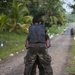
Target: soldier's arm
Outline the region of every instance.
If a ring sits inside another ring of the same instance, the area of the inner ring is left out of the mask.
[[[45,36],[46,45],[48,49],[51,45],[50,39],[47,33]]]
[[[29,46],[29,36],[28,34],[26,41],[25,42],[25,46],[27,50]]]

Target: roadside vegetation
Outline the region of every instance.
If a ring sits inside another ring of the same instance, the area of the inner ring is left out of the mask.
[[[10,57],[10,54],[14,54],[14,56],[17,52],[21,52],[25,47],[25,40],[27,35],[22,33],[23,34],[18,34],[10,32],[4,32],[0,34],[0,59],[3,60]]]
[[[75,41],[74,39],[71,50],[70,58],[67,69],[66,68],[67,72],[67,73],[71,74],[75,74]]]
[[[0,47],[2,42],[3,42],[3,46],[1,47],[0,48],[0,59],[2,60],[6,59],[10,57],[10,54],[15,54],[13,55],[17,54],[18,51],[18,53],[22,52],[23,48],[25,51],[25,42],[27,35],[28,34],[23,33],[19,33],[19,34],[12,32],[4,32],[0,33]],[[69,25],[64,25],[60,27],[60,31],[56,25],[55,25],[53,26],[49,29],[50,31],[49,32],[50,34],[54,34],[55,35],[59,33],[59,34],[64,31],[64,27],[65,28]],[[47,29],[48,31],[48,28]]]
[[[69,25],[70,24],[65,24],[67,25],[63,25],[58,27],[57,25],[53,25],[52,27],[48,28],[47,29],[51,36],[53,33],[54,35],[58,34],[62,34],[66,29]]]

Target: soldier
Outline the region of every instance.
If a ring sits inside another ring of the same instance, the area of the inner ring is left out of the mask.
[[[34,17],[36,18],[33,18],[33,25],[30,26],[29,31],[28,39],[29,39],[27,43],[28,44],[30,45],[27,46],[28,50],[27,54],[25,58],[25,66],[24,75],[33,75],[33,71],[35,70],[33,70],[35,66],[33,65],[36,64],[37,61],[37,64],[40,64],[39,69],[41,65],[42,73],[41,71],[42,74],[39,75],[42,75],[44,73],[43,72],[47,75],[53,75],[53,73],[51,65],[51,58],[48,54],[46,50],[45,35],[45,27],[43,25],[39,24],[39,20],[38,17]]]
[[[39,71],[39,75],[46,75],[46,74],[42,66],[39,61],[38,56],[34,64],[33,63],[33,67],[30,75],[36,75],[36,68],[38,64]],[[47,48],[48,48],[52,45],[49,43],[47,45],[47,41],[51,42],[50,41],[49,36],[48,37],[47,30],[45,30],[45,39]]]

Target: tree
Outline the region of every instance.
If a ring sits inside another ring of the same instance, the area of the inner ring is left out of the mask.
[[[0,15],[0,32],[3,32],[1,31],[6,30],[6,24],[8,20],[6,15]]]
[[[44,19],[48,18],[50,26],[54,23],[53,20],[54,22],[54,17],[58,18],[56,19],[57,22],[57,19],[60,19],[63,23],[63,20],[65,17],[64,18],[65,14],[64,13],[65,11],[62,6],[63,2],[62,0],[61,1],[59,0],[43,0],[43,4],[45,9],[45,15]],[[49,21],[49,19],[50,19],[50,20]]]
[[[26,3],[25,3],[27,7],[29,10],[30,14],[34,16],[37,15],[38,10],[39,6],[39,4],[41,0],[25,0]]]
[[[16,32],[18,26],[19,28],[20,24],[26,24],[27,25],[28,23],[28,26],[30,22],[31,24],[31,21],[32,15],[33,17],[37,15],[45,21],[47,19],[49,22],[50,26],[55,23],[57,23],[53,21],[57,20],[56,21],[58,20],[56,19],[59,19],[63,22],[64,17],[65,19],[64,15],[65,17],[63,6],[62,8],[62,4],[63,0],[1,0],[0,3],[0,8],[1,6],[0,10],[3,10],[1,11],[3,12],[0,11],[0,13],[6,15],[9,20],[8,19],[9,23],[7,23],[7,27],[8,25],[10,29],[10,31],[15,31]]]
[[[29,15],[29,12],[27,8],[22,4],[24,3],[20,3],[14,0],[13,0],[12,7],[10,10],[9,14],[9,18],[10,16],[12,20],[11,21],[12,29],[11,27],[10,31],[15,31],[16,32],[17,23],[21,23],[21,22],[25,15],[26,17],[28,13]]]
[[[5,22],[4,23],[1,23],[1,25],[0,25],[1,27],[0,28],[2,28],[3,31],[3,28],[5,27],[4,25],[7,25],[6,27],[8,28],[8,30],[11,32],[11,31],[17,32],[18,28],[20,28],[20,25],[24,23],[27,24],[27,21],[28,23],[31,23],[31,21],[29,22],[29,20],[31,20],[31,18],[30,18],[31,16],[29,16],[29,11],[25,5],[24,1],[25,2],[24,0],[19,1],[19,0],[8,0],[5,2],[5,6],[7,4],[9,5],[9,7],[5,7],[6,9],[5,11],[8,12],[8,14],[3,11],[1,12],[1,14],[4,14],[4,16],[6,16],[7,19],[9,20],[7,22],[6,24],[4,24]],[[2,21],[2,18],[1,18],[1,22],[6,21],[4,20]],[[4,7],[3,5],[2,7]],[[9,4],[10,4],[10,5]],[[8,9],[7,8],[8,8]],[[26,18],[26,19],[25,19]],[[29,25],[29,24],[28,24]],[[4,27],[3,26],[4,26]],[[3,27],[3,28],[2,28]]]

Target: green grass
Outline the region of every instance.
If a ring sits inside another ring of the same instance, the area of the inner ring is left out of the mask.
[[[23,48],[24,50],[25,40],[27,35],[25,34],[19,34],[7,32],[4,32],[0,33],[0,42],[4,41],[4,45],[1,49],[0,47],[0,59],[4,60],[5,59],[10,57],[8,56],[12,53],[15,54],[17,52],[21,52],[22,50]]]
[[[69,64],[69,66],[67,68],[67,72],[70,73],[75,73],[75,39],[72,45],[71,54],[71,58]]]
[[[55,25],[51,26],[53,27],[47,28],[48,29],[50,34],[54,34],[52,33],[56,34],[60,33],[58,34],[62,34],[63,30],[64,32],[64,28],[65,28],[69,25],[62,25],[60,28],[59,30],[58,27]]]

